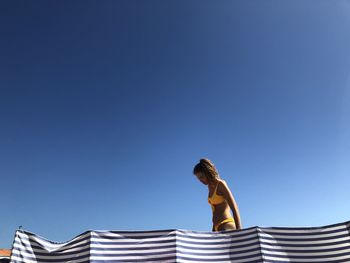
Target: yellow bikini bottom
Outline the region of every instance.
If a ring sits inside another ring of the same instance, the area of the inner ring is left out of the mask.
[[[215,225],[214,226],[215,231],[218,231],[218,229],[220,225],[225,223],[228,222],[233,222],[235,225],[235,221],[234,221],[233,217],[228,217],[230,218],[225,219],[217,224]]]

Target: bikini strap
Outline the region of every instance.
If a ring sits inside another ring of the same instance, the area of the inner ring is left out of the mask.
[[[216,194],[218,193],[216,193],[219,182],[218,180],[218,184],[217,182],[213,195]]]

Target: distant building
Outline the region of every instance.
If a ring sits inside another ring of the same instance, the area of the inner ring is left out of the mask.
[[[0,262],[2,263],[6,263],[10,262],[10,260],[11,250],[9,249],[0,249]]]

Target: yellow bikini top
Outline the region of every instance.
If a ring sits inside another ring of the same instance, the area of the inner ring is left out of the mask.
[[[217,195],[216,192],[219,182],[216,185],[215,189],[212,196],[210,198],[208,195],[208,202],[211,206],[213,211],[215,210],[214,205],[220,204],[221,203],[225,201],[225,200],[224,196],[220,195]]]

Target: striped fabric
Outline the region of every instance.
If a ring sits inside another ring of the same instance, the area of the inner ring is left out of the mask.
[[[350,221],[327,226],[307,228],[254,227],[236,231],[211,232],[195,231],[178,229],[147,231],[87,231],[64,243],[53,242],[28,231],[16,230],[11,257],[11,263],[29,262],[129,262],[253,262],[350,262]]]

